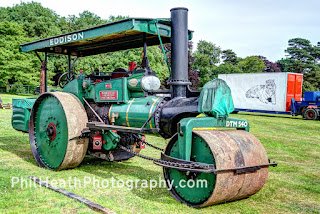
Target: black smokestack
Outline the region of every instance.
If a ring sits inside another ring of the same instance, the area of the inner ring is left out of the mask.
[[[171,12],[171,62],[172,76],[170,82],[167,84],[172,85],[172,98],[181,97],[186,97],[186,86],[192,84],[188,80],[188,9],[179,7],[180,8],[174,8],[170,10]]]

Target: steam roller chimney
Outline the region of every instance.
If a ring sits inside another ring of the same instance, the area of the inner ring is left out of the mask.
[[[172,98],[182,97],[186,97],[186,89],[187,85],[192,85],[188,80],[188,8],[177,7],[179,8],[173,8],[169,11],[171,11],[171,71],[172,69],[171,79],[168,84],[172,86]]]

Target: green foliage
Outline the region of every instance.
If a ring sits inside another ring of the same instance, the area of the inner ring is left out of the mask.
[[[296,72],[295,60],[288,58],[283,58],[279,60],[276,62],[281,64],[281,71],[284,72]]]
[[[200,66],[208,66],[216,64],[220,62],[221,48],[217,46],[211,42],[203,41],[205,40],[200,40],[197,45],[197,49],[194,55],[195,56],[195,60],[194,64]]]
[[[226,49],[228,50],[223,50],[222,53],[221,59],[222,58],[224,63],[229,63],[235,65],[237,65],[239,60],[238,59],[237,55],[230,49]]]
[[[88,11],[85,11],[81,13],[80,12],[79,17],[78,17],[74,15],[69,15],[67,19],[66,18],[68,28],[63,30],[66,30],[66,32],[74,31],[91,27],[103,24],[105,21],[103,20],[97,15],[93,13]]]
[[[216,64],[220,62],[221,48],[212,43],[202,40],[201,39],[197,45],[197,49],[193,55],[194,59],[194,63],[193,64],[192,69],[197,71],[199,76],[200,82],[200,86],[202,86],[207,82],[213,79],[214,77],[214,71],[216,67],[215,63]]]
[[[90,63],[93,70],[97,69],[104,72],[111,72],[117,68],[128,68],[129,62],[137,62],[138,66],[141,62],[143,49],[138,47],[137,49],[125,50],[112,53],[108,53],[84,58],[80,58],[75,65],[74,70],[76,73],[80,70],[87,74],[91,73]],[[169,76],[169,72],[167,66],[160,48],[155,46],[153,47],[148,47],[147,51],[150,62],[150,67],[155,71],[160,80]]]
[[[29,53],[26,54],[19,51],[19,44],[31,41],[26,36],[25,32],[22,27],[18,24],[14,22],[2,21],[0,24],[0,75],[0,84],[5,85],[9,83],[13,83],[19,81],[23,84],[36,84],[39,76],[35,71],[35,67],[39,67],[40,66],[38,61],[34,55]]]
[[[18,82],[18,83],[13,84],[10,89],[10,93],[15,94],[22,94],[26,93],[26,91],[22,84]]]
[[[57,25],[59,21],[59,16],[54,12],[51,9],[45,8],[39,3],[34,2],[28,3],[21,2],[21,3],[14,6],[13,7],[1,8],[1,10],[0,21],[10,21],[15,22],[22,26],[27,36],[32,37],[40,37],[42,38],[55,35],[62,33]]]
[[[300,38],[293,38],[288,41],[288,45],[289,47],[284,51],[289,54],[289,58],[292,59],[300,61],[304,63],[314,61],[315,58],[313,57],[311,53],[313,50],[312,46],[309,40]]]
[[[263,72],[263,71],[266,67],[264,61],[256,56],[251,56],[247,57],[239,62],[239,67],[243,72],[244,73],[252,73]]]
[[[219,74],[229,74],[236,73],[240,73],[244,72],[239,68],[239,66],[231,64],[232,63],[224,63],[219,66],[215,68],[214,72],[214,76],[217,77],[218,77]]]
[[[217,78],[219,74],[242,73],[250,73],[263,72],[267,68],[265,64],[264,57],[263,59],[256,56],[249,56],[244,59],[236,57],[238,56],[230,49],[221,51],[220,47],[218,47],[212,43],[201,40],[198,44],[197,49],[194,54],[194,62],[193,67],[198,73],[199,78],[201,81],[201,87],[207,82],[213,79],[213,78]],[[223,60],[223,63],[217,66],[216,64],[219,63],[220,55]]]
[[[314,66],[314,67],[311,71],[304,73],[303,84],[303,92],[306,91],[319,91],[320,89],[320,70],[318,66]]]
[[[320,89],[320,66],[319,62],[320,58],[320,48],[319,41],[317,45],[312,45],[310,41],[306,39],[300,38],[293,38],[288,41],[288,48],[284,51],[288,54],[288,58],[282,59],[277,62],[281,64],[282,71],[286,72],[290,72],[303,73],[304,75],[303,87],[303,91],[314,91]]]

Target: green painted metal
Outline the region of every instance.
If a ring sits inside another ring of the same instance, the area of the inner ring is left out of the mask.
[[[35,135],[36,145],[38,149],[39,154],[42,160],[46,165],[52,169],[55,169],[59,167],[63,160],[66,152],[68,140],[68,129],[67,122],[64,110],[61,104],[58,99],[52,96],[48,96],[40,103],[35,117]],[[54,140],[50,140],[47,134],[47,128],[50,123],[54,124],[56,128],[56,136]]]
[[[83,80],[83,76],[77,76],[79,77],[71,81],[63,88],[63,92],[71,93],[78,97],[81,102],[83,103],[82,97],[84,96],[84,91],[82,87]]]
[[[153,21],[155,19],[141,18],[131,18],[98,26],[82,30],[56,36],[20,45],[21,51],[34,51],[79,56],[81,57],[103,53],[135,48],[143,47],[143,34],[146,33],[147,42],[149,46],[160,44],[157,34],[157,30]],[[171,23],[170,19],[158,19],[158,30],[163,43],[170,43],[171,31]],[[193,32],[189,30],[188,38],[192,39]]]
[[[131,92],[130,95],[131,98],[137,98],[144,97],[144,95],[145,97],[144,92]]]
[[[127,103],[129,100],[129,92],[127,86],[127,78],[117,78],[119,79],[115,79],[95,84],[95,102],[106,102],[117,103],[122,102]]]
[[[234,128],[241,129],[245,130],[249,132],[249,125],[248,121],[240,119],[230,118],[224,118],[204,117],[199,117],[195,118],[185,118],[181,120],[178,124],[178,134],[179,147],[180,157],[185,160],[190,161],[192,144],[192,139],[191,141],[192,134],[192,130],[195,128],[209,128],[213,127],[218,128]]]
[[[144,97],[144,94],[141,88],[140,83],[142,77],[145,73],[138,73],[128,77],[124,77],[96,83],[91,83],[90,79],[85,79],[83,74],[77,75],[75,79],[71,81],[64,87],[63,92],[71,93],[78,97],[81,102],[83,103],[82,97],[85,97],[87,99],[92,99],[96,102],[121,103],[127,103],[130,97]]]
[[[95,99],[95,93],[96,95],[95,88],[95,84],[92,84],[90,79],[84,79],[83,82],[84,85],[85,83],[86,87],[82,90],[84,91],[84,95],[86,99]]]
[[[103,148],[106,150],[111,150],[116,148],[117,144],[120,140],[120,136],[114,132],[110,130],[109,131],[105,131],[103,135]]]
[[[13,106],[12,110],[13,110],[11,123],[13,128],[20,131],[28,132],[29,127],[28,123],[29,125],[30,112],[34,103],[36,100],[36,98],[13,98],[12,101],[12,106]]]
[[[115,121],[115,125],[125,126],[130,127],[135,127],[139,128],[142,127],[147,120],[152,114],[155,110],[158,104],[163,98],[152,96],[147,96],[149,97],[138,98],[134,98],[130,99],[128,103],[117,105],[112,105],[109,111],[109,120],[111,120],[112,113],[120,114],[119,115],[119,116]],[[152,119],[145,128],[155,128],[155,126],[154,119]]]
[[[211,195],[215,187],[216,179],[216,175],[207,173],[198,173],[191,178],[191,174],[187,175],[187,172],[183,171],[179,171],[175,169],[169,169],[170,180],[173,181],[173,187],[178,194],[186,201],[192,203],[202,203],[208,199]],[[215,160],[210,148],[207,144],[202,138],[195,134],[192,135],[191,159],[192,161],[211,164],[215,164]],[[180,156],[180,144],[177,140],[173,145],[170,152],[170,156],[181,159],[184,158]],[[201,186],[200,180],[203,180],[207,182],[207,185]],[[196,184],[193,186],[191,185]]]
[[[129,77],[128,78],[128,86],[127,84],[128,89],[132,92],[142,92],[141,85],[140,86],[141,79],[144,75],[144,73],[138,73],[134,74]]]

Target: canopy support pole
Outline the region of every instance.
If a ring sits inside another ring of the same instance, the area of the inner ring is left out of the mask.
[[[47,92],[47,52],[45,52],[45,56],[44,60],[42,59],[38,53],[38,52],[35,51],[36,55],[41,62],[42,64],[40,68],[40,94],[45,93],[43,92]]]
[[[48,88],[47,81],[47,52],[45,52],[45,59],[43,65],[44,63],[44,67],[45,81],[45,87],[44,92],[47,92],[47,86]]]

